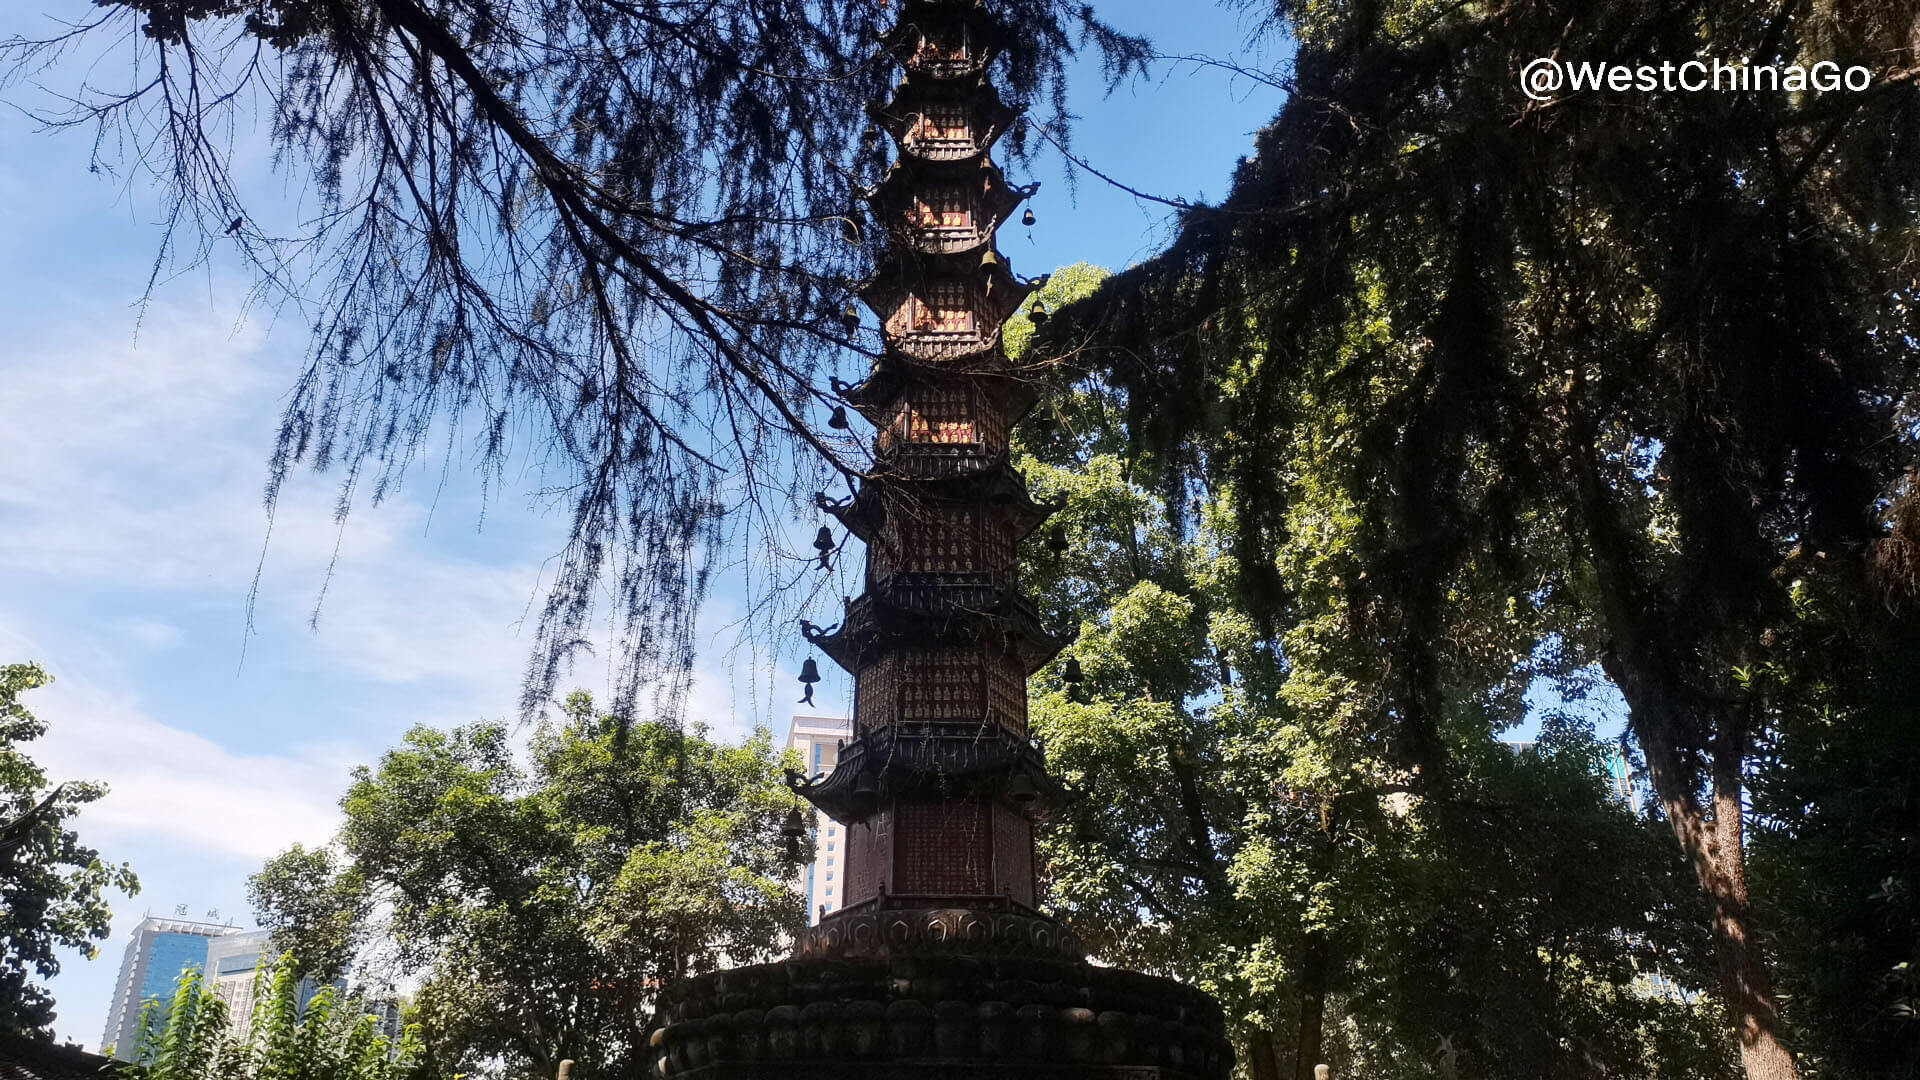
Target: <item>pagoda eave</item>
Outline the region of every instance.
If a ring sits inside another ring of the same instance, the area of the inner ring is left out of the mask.
[[[994,583],[906,583],[903,574],[884,584],[877,583],[864,594],[848,603],[843,624],[831,632],[815,631],[806,635],[809,642],[850,673],[856,673],[887,650],[945,643],[1001,644],[1018,656],[1026,676],[1038,671],[1070,643],[1069,639],[1052,634],[1042,626],[1037,610],[1014,588]]]
[[[1065,804],[1067,790],[1047,773],[1041,752],[1027,740],[1001,726],[994,718],[984,716],[977,720],[909,724],[861,733],[842,747],[836,766],[829,775],[809,780],[790,772],[787,784],[840,824],[851,825],[867,819],[887,798],[918,793],[931,789],[1005,799],[1015,775],[1027,778],[1019,801],[1031,815]]]
[[[926,508],[957,507],[984,501],[1005,524],[1016,543],[1031,535],[1046,519],[1064,507],[1063,500],[1036,501],[1018,472],[1012,469],[1005,454],[979,458],[977,466],[940,475],[918,475],[890,469],[874,474],[875,484],[866,486],[850,500],[835,502],[817,494],[815,504],[864,542],[870,545],[887,517],[889,502],[904,499]]]
[[[939,384],[965,378],[983,387],[1009,418],[1009,424],[1019,424],[1037,402],[1040,392],[1038,385],[1008,363],[997,341],[983,348],[932,364],[895,352],[884,353],[865,381],[842,392],[843,399],[876,427],[883,427],[891,418],[888,410],[899,394],[916,384]]]

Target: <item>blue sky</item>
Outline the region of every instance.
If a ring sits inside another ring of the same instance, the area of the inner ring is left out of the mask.
[[[303,475],[288,489],[270,533],[261,498],[276,418],[305,346],[303,327],[246,306],[248,280],[220,264],[166,281],[144,313],[136,308],[160,240],[152,191],[89,172],[86,133],[46,134],[12,108],[0,109],[0,626],[0,662],[40,660],[59,680],[27,701],[52,729],[33,751],[55,777],[104,779],[113,792],[80,817],[81,834],[110,860],[131,862],[144,881],[141,896],[116,899],[114,935],[93,962],[72,954],[55,982],[59,1036],[96,1046],[126,929],[145,913],[217,911],[250,927],[244,879],[292,842],[320,842],[333,830],[349,768],[373,760],[410,726],[511,717],[543,572],[565,538],[565,515],[529,500],[533,480],[486,503],[462,460],[426,462],[394,500],[333,525],[334,478]],[[1193,199],[1218,198],[1256,129],[1278,110],[1277,91],[1185,67],[1106,98],[1089,70],[1075,99],[1077,152],[1137,189]],[[1171,236],[1167,212],[1084,176],[1072,195],[1055,159],[1039,164],[1038,228],[1010,231],[1002,244],[1025,275],[1084,260],[1119,268],[1150,255]],[[732,653],[718,630],[707,635],[690,713],[733,735],[764,722],[784,732],[793,672]],[[1149,34],[1165,52],[1227,54],[1247,44],[1244,18],[1201,1],[1101,0],[1100,11],[1123,28]],[[85,15],[85,0],[22,0],[0,11],[0,37],[46,31],[40,12]],[[722,587],[704,624],[722,627],[740,600]],[[821,685],[821,711],[844,710],[847,686],[831,679]],[[258,565],[262,575],[252,637],[246,635],[246,600]],[[340,559],[316,624],[309,623],[337,542]],[[580,669],[571,684],[603,689],[606,671]]]

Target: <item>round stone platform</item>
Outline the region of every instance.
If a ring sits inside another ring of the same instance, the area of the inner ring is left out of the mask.
[[[810,932],[798,956],[783,962],[730,970],[680,982],[665,990],[649,1040],[649,1076],[661,1080],[1038,1080],[1226,1080],[1234,1061],[1218,1006],[1203,993],[1167,979],[1087,964],[1069,937],[1047,918],[950,910],[895,911]]]

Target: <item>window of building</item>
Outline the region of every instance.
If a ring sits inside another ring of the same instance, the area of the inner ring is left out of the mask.
[[[930,102],[923,108],[915,133],[922,139],[945,142],[966,142],[971,140],[965,105],[955,102]]]
[[[914,225],[923,229],[943,229],[970,230],[973,226],[971,204],[966,187],[959,185],[949,185],[931,189],[916,196],[912,212]]]
[[[966,283],[958,280],[946,280],[928,283],[925,298],[915,297],[914,329],[919,332],[942,333],[968,333],[974,331],[974,316]]]
[[[922,62],[953,62],[966,60],[969,56],[970,34],[963,28],[957,40],[950,43],[944,43],[924,35],[920,39],[916,60]]]

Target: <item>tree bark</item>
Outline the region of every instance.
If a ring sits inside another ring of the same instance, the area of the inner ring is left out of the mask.
[[[1741,705],[1717,704],[1678,669],[1678,658],[1692,653],[1674,640],[1632,555],[1632,544],[1601,477],[1590,433],[1582,432],[1578,415],[1570,415],[1575,431],[1573,464],[1579,505],[1589,539],[1603,619],[1612,640],[1602,665],[1628,702],[1630,726],[1644,753],[1655,793],[1708,901],[1721,995],[1739,1039],[1743,1069],[1748,1080],[1799,1080],[1797,1065],[1778,1034],[1779,1014],[1754,918],[1744,865],[1742,774],[1752,722]],[[1703,778],[1688,751],[1703,752],[1710,775]],[[1711,780],[1710,805],[1703,806],[1699,793],[1704,780]]]
[[[1254,1080],[1283,1080],[1277,1058],[1274,1051],[1272,1031],[1262,1028],[1251,1031],[1248,1041],[1248,1068]]]
[[[1294,1059],[1294,1080],[1314,1080],[1314,1068],[1321,1058],[1328,971],[1327,943],[1323,935],[1317,932],[1310,932],[1304,941],[1301,983],[1301,1009]]]

